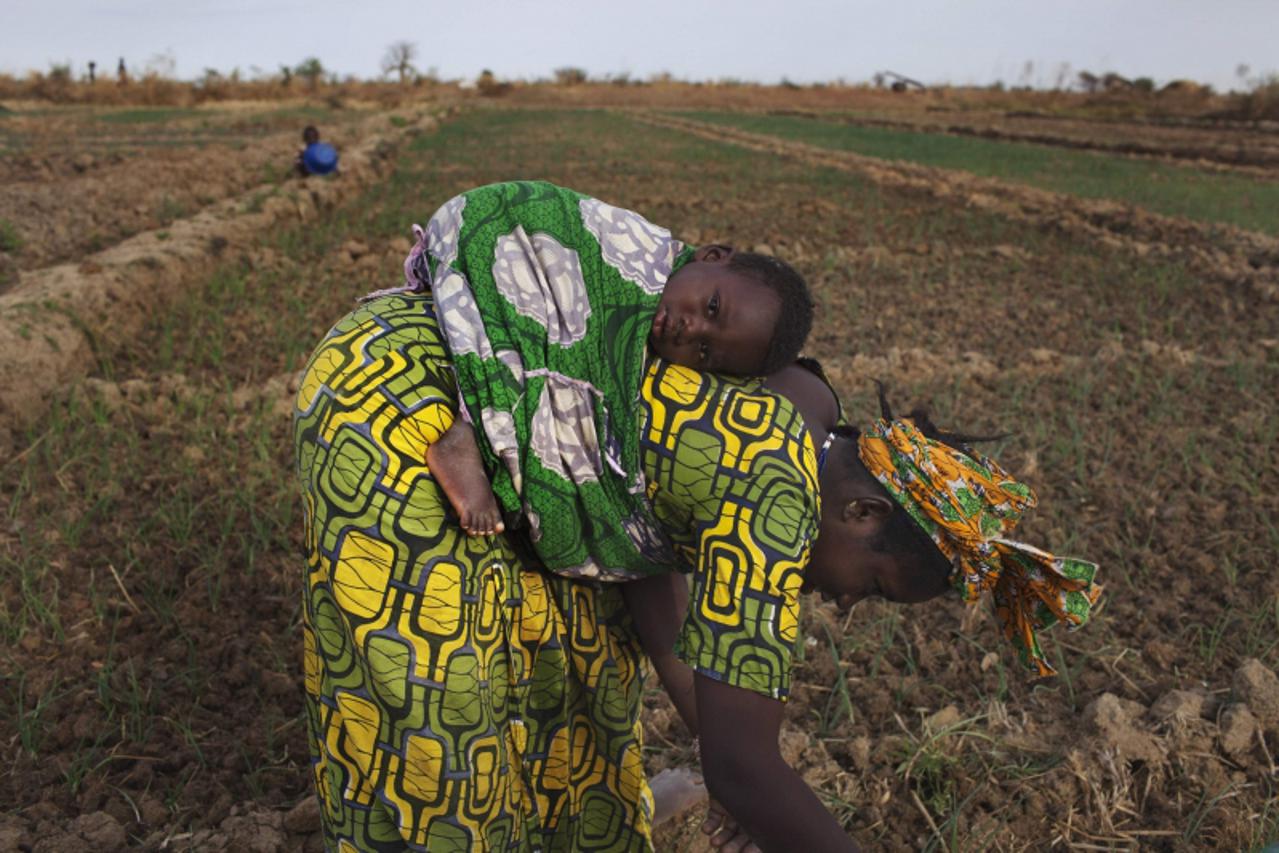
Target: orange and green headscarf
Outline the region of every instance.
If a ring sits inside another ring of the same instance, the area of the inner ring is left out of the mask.
[[[1025,512],[1038,503],[1030,487],[1017,481],[991,459],[958,450],[924,435],[911,420],[887,417],[861,432],[858,452],[864,465],[931,538],[954,566],[951,582],[970,604],[990,589],[1003,634],[1013,643],[1023,663],[1043,677],[1055,674],[1040,648],[1035,632],[1063,620],[1073,629],[1084,625],[1103,588],[1092,582],[1098,566],[1082,560],[1054,556],[1046,551],[1006,538]]]

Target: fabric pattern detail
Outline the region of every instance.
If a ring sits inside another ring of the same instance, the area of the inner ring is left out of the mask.
[[[523,362],[518,353],[511,350],[504,350],[497,351],[495,356],[499,362],[503,364],[510,372],[512,381],[518,385],[523,385],[525,381],[524,367]]]
[[[500,238],[496,244],[493,274],[497,289],[513,306],[520,315],[533,319],[545,329],[549,340],[562,346],[569,346],[585,337],[591,310],[577,253],[563,246],[551,235],[539,233],[530,238],[518,226],[512,233]]]
[[[969,603],[979,600],[983,592],[990,591],[1003,634],[1012,642],[1023,664],[1042,677],[1056,674],[1040,647],[1036,632],[1063,620],[1073,629],[1086,624],[1091,610],[1103,589],[1093,581],[1098,566],[1087,561],[1059,557],[1005,537],[1019,522],[1023,513],[1037,505],[1035,494],[988,457],[964,453],[923,435],[910,420],[880,420],[860,434],[858,451],[864,464],[955,565],[951,581]]]
[[[457,260],[462,221],[467,201],[465,195],[458,195],[444,204],[431,219],[425,231],[427,251],[437,264],[451,265]]]
[[[583,224],[599,243],[603,259],[625,279],[637,285],[646,293],[660,294],[674,265],[675,258],[683,249],[683,244],[672,239],[670,232],[649,222],[635,212],[615,207],[591,198],[583,198],[579,204]]]
[[[481,419],[481,424],[488,442],[510,476],[513,484],[517,489],[522,488],[522,477],[520,465],[520,450],[514,420],[509,413],[493,410],[485,410]]]
[[[798,632],[800,584],[821,519],[815,454],[802,419],[788,401],[763,389],[758,380],[739,380],[704,374],[658,360],[647,371],[642,400],[648,423],[643,437],[644,462],[656,517],[671,539],[680,569],[690,572],[690,608],[676,648],[681,659],[703,675],[782,700],[789,694],[790,656]]]
[[[455,330],[448,340],[454,356],[473,355],[486,359],[493,357],[493,349],[481,320],[478,306],[464,276],[456,271],[448,270],[441,275],[433,288],[441,321]]]
[[[648,851],[652,801],[644,776],[639,712],[645,662],[617,586],[585,585],[524,566],[503,537],[470,538],[449,520],[446,500],[424,463],[426,448],[452,424],[457,390],[428,295],[373,299],[338,323],[312,355],[296,399],[294,438],[304,504],[306,566],[303,617],[305,703],[312,765],[327,849],[345,851]]]
[[[594,427],[595,415],[594,396],[578,384],[559,376],[547,375],[545,379],[531,426],[531,450],[543,467],[576,484],[597,482],[601,473],[599,444]]]

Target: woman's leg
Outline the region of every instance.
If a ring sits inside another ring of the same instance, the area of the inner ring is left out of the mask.
[[[526,726],[525,775],[540,809],[539,844],[543,850],[649,850],[653,803],[643,766],[640,708],[647,663],[617,584],[589,584],[531,569],[519,572],[522,600],[513,613],[516,628],[512,645],[522,678],[516,708]]]

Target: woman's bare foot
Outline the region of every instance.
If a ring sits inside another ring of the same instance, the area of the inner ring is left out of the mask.
[[[470,426],[458,420],[427,448],[427,463],[432,475],[443,490],[459,517],[460,525],[471,536],[492,535],[503,532],[504,524]]]
[[[656,827],[682,814],[692,808],[707,802],[708,796],[706,788],[697,774],[686,768],[672,768],[661,771],[649,781],[654,799],[654,811],[653,826]]]
[[[707,844],[711,849],[718,851],[734,851],[734,853],[763,853],[740,826],[716,800],[709,799],[707,814],[700,828],[702,833],[708,837]]]

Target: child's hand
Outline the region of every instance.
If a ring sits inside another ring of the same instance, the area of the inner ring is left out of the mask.
[[[749,836],[717,801],[712,798],[708,804],[707,816],[701,827],[701,832],[709,836],[708,845],[721,853],[763,853]]]

